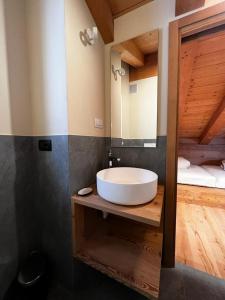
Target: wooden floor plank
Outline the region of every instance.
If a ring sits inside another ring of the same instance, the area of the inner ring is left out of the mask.
[[[202,205],[211,207],[215,207],[225,209],[225,189],[212,188],[196,186],[178,184],[177,187],[177,199],[179,202],[183,202],[185,203]]]
[[[225,211],[222,199],[225,203],[224,190],[203,188],[202,187],[184,186],[178,185],[177,218],[176,247],[176,261],[185,264],[219,278],[225,279]],[[200,194],[200,199],[197,198]]]

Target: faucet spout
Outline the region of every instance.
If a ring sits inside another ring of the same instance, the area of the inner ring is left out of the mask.
[[[112,152],[111,148],[108,154],[108,166],[109,168],[118,167],[119,165],[119,163],[121,159],[114,156],[113,156]]]

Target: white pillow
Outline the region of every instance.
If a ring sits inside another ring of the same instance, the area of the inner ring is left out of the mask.
[[[186,159],[182,157],[178,157],[178,169],[187,169],[189,168],[191,164],[190,161],[189,161]]]
[[[221,163],[221,167],[225,172],[225,161],[224,159]]]

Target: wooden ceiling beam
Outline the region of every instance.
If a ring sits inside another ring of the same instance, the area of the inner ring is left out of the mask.
[[[107,0],[97,0],[99,1],[93,0],[85,0],[90,11],[94,19],[100,33],[105,43],[106,44],[114,41],[114,22],[110,6]]]
[[[110,4],[112,12],[114,18],[117,18],[127,13],[144,5],[154,0],[108,0]]]
[[[130,67],[129,80],[131,82],[143,79],[149,78],[154,76],[158,76],[158,53],[155,53],[145,56],[145,65],[142,67],[138,68]]]
[[[205,2],[205,0],[176,0],[176,16],[178,16],[185,13],[193,10],[204,6]]]
[[[219,106],[213,115],[203,132],[200,138],[200,144],[209,144],[215,137],[221,133],[221,132],[225,127],[225,97],[224,97]]]
[[[141,51],[137,46],[133,40],[129,40],[129,41],[124,42],[117,45],[113,47],[113,49],[121,54],[121,60],[134,67],[136,67],[135,68],[144,66],[144,55]]]

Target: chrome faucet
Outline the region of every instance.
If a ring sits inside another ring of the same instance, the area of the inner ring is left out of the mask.
[[[112,152],[111,148],[108,154],[108,164],[109,168],[112,168],[118,166],[121,159],[119,158],[114,157],[112,153]],[[116,165],[115,163],[116,161]]]

